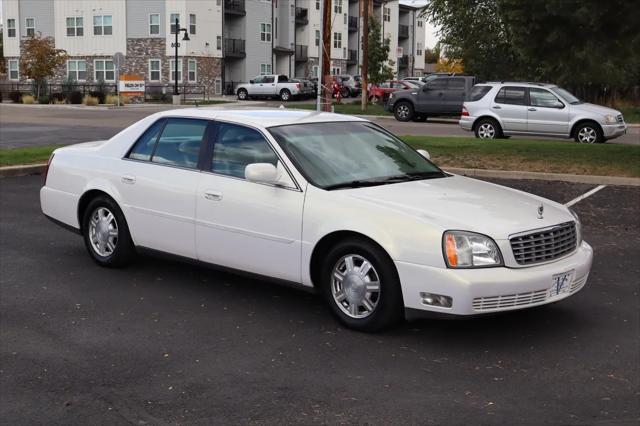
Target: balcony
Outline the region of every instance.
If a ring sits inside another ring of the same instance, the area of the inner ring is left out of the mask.
[[[308,23],[308,8],[296,7],[295,10],[295,23],[298,25],[307,25]]]
[[[225,0],[224,3],[225,11],[224,9],[225,14],[231,15],[244,16],[246,15],[245,0]]]
[[[408,67],[409,65],[409,55],[406,55],[406,54],[398,58],[398,69],[403,69]]]
[[[358,17],[350,16],[348,22],[348,31],[351,32],[356,32],[358,29]]]
[[[224,51],[225,57],[230,58],[242,58],[246,57],[245,40],[241,39],[228,39],[228,38],[224,40]]]
[[[398,37],[401,38],[409,38],[409,26],[407,25],[399,25]]]
[[[298,62],[304,62],[308,61],[308,46],[304,45],[296,45],[295,48],[295,61]]]
[[[349,50],[348,53],[347,64],[350,65],[357,64],[357,60],[358,52],[357,50]]]

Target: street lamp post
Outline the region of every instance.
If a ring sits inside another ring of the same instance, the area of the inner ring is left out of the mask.
[[[174,96],[179,96],[178,83],[178,50],[180,46],[178,39],[179,33],[184,30],[184,35],[181,41],[189,41],[190,39],[188,35],[188,32],[186,28],[181,28],[179,24],[179,20],[180,19],[176,18],[175,23],[175,42],[172,44],[175,49],[174,74]]]

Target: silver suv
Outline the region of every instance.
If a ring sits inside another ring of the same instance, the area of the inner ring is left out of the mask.
[[[467,101],[463,105],[461,118],[459,124],[463,129],[475,132],[476,138],[491,139],[520,134],[571,138],[580,143],[601,143],[620,136],[626,133],[627,127],[620,112],[610,108],[583,102],[564,89],[552,84],[508,82],[488,82],[474,86]]]

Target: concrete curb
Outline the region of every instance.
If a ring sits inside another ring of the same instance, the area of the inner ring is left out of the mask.
[[[443,169],[451,173],[471,177],[514,179],[524,179],[567,182],[576,183],[582,183],[598,185],[635,186],[640,186],[640,178],[586,175],[516,171],[510,171],[443,167]],[[42,164],[24,165],[0,167],[0,177],[12,177],[25,176],[43,173],[47,164]]]

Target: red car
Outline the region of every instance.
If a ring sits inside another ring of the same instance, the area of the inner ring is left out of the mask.
[[[378,85],[373,85],[369,90],[368,96],[369,102],[376,103],[381,101],[386,101],[390,93],[401,90],[412,90],[418,87],[409,81],[388,80]]]

